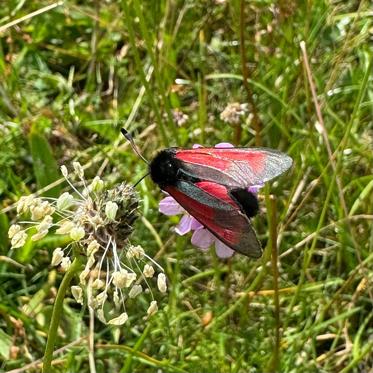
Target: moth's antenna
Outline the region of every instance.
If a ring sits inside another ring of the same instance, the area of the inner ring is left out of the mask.
[[[138,180],[133,186],[134,189],[143,179],[149,175],[149,172],[147,173]]]
[[[143,156],[140,152],[138,148],[134,142],[134,140],[130,133],[127,130],[123,128],[121,128],[121,132],[124,136],[129,142],[131,146],[134,151],[145,163],[149,165],[149,163]],[[136,183],[136,185],[146,176],[148,175],[145,175],[144,177],[140,179],[138,183]]]

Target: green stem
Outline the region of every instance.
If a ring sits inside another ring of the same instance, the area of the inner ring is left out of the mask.
[[[253,125],[255,132],[255,145],[258,147],[262,145],[261,133],[262,127],[261,121],[259,117],[257,108],[254,100],[254,96],[251,88],[249,84],[249,70],[247,64],[246,54],[245,39],[245,0],[240,0],[240,24],[239,28],[240,48],[241,64],[243,80],[244,89],[246,90],[247,96],[248,101],[251,112],[253,116]],[[240,123],[236,130],[235,139],[236,145],[239,145],[241,138],[242,128]]]
[[[45,351],[43,359],[43,366],[42,373],[51,373],[52,369],[51,365],[53,356],[53,351],[57,336],[57,332],[61,317],[63,309],[63,303],[65,296],[67,290],[73,277],[80,268],[81,264],[79,259],[75,258],[73,262],[63,278],[57,293],[56,299],[53,308],[52,314],[47,340]]]

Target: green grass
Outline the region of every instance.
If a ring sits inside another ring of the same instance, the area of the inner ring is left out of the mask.
[[[212,251],[204,254],[190,244],[190,235],[180,237],[170,231],[178,219],[161,216],[156,207],[162,195],[148,177],[138,186],[144,219],[138,221],[131,241],[140,244],[152,257],[161,251],[158,261],[165,268],[170,285],[169,293],[160,299],[160,311],[146,322],[135,308],[129,310],[130,321],[120,328],[105,326],[96,320],[94,334],[96,372],[330,372],[366,372],[373,366],[372,320],[373,238],[373,132],[372,45],[368,43],[372,30],[370,2],[278,1],[167,1],[76,1],[55,2],[14,0],[3,3],[0,15],[0,372],[25,367],[25,371],[41,371],[37,360],[43,357],[52,306],[63,275],[49,266],[53,249],[64,244],[51,235],[36,244],[29,242],[21,249],[10,250],[6,232],[10,223],[16,220],[14,205],[20,196],[42,190],[44,196],[55,196],[67,187],[59,181],[58,166],[78,160],[85,166],[88,179],[100,174],[111,186],[123,181],[134,184],[147,170],[119,133],[123,124],[132,133],[145,156],[150,159],[162,148],[172,146],[212,145],[226,140],[242,146],[262,145],[284,151],[294,159],[294,168],[269,185],[262,194],[260,215],[253,220],[266,252],[258,262],[237,254],[229,261],[217,259]],[[55,368],[58,372],[89,372],[89,313],[87,307],[80,308],[68,294],[58,335]],[[238,127],[231,127],[218,117],[229,102],[249,103],[251,116]],[[189,115],[188,122],[179,127],[172,116],[175,108]],[[306,67],[300,41],[305,42],[310,71]],[[31,13],[51,4],[57,5],[37,14]],[[317,100],[311,92],[314,84]],[[278,260],[271,260],[278,250]]]

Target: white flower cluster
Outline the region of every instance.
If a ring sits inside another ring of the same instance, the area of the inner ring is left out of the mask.
[[[137,216],[138,200],[133,188],[123,184],[109,191],[104,190],[104,182],[97,176],[87,186],[82,166],[75,161],[73,165],[75,173],[83,186],[81,191],[74,187],[66,166],[61,166],[61,171],[74,193],[65,192],[57,199],[44,199],[31,196],[21,197],[17,205],[17,215],[29,215],[32,220],[20,222],[11,226],[8,233],[13,248],[22,247],[30,236],[33,241],[39,240],[44,237],[51,231],[55,234],[68,236],[70,243],[63,249],[59,247],[53,251],[51,264],[67,271],[71,264],[75,251],[81,257],[86,258],[83,269],[79,275],[79,285],[71,286],[71,292],[77,303],[84,304],[84,293],[89,294],[88,305],[93,308],[101,321],[108,324],[123,325],[127,320],[126,302],[131,302],[141,294],[151,298],[147,310],[147,316],[154,314],[158,308],[152,289],[156,282],[159,292],[163,293],[167,292],[167,281],[163,270],[152,258],[147,255],[142,247],[131,245],[127,240],[133,229],[132,225]],[[20,225],[27,226],[24,230]]]
[[[172,110],[173,119],[176,124],[180,127],[181,127],[189,120],[189,116],[180,110],[180,109],[177,108]]]
[[[248,105],[246,104],[242,104],[235,102],[227,105],[226,107],[220,115],[220,119],[225,122],[231,124],[236,125],[240,123],[242,118],[248,111]]]

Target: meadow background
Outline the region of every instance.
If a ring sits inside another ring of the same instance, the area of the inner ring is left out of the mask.
[[[179,219],[160,215],[157,204],[163,195],[148,177],[138,185],[143,218],[138,220],[130,241],[138,243],[166,269],[170,291],[159,299],[159,312],[146,321],[136,308],[129,311],[129,321],[119,328],[94,322],[95,371],[99,372],[373,372],[373,268],[373,134],[372,43],[372,10],[370,1],[237,1],[212,0],[106,1],[71,0],[58,2],[12,0],[1,3],[0,18],[0,372],[40,372],[53,302],[63,274],[50,265],[52,251],[61,243],[52,233],[40,241],[11,251],[7,233],[10,224],[15,221],[15,203],[20,197],[47,188],[47,195],[58,196],[67,186],[61,182],[47,187],[60,178],[59,166],[78,160],[84,167],[88,180],[99,174],[111,187],[123,181],[134,184],[147,170],[120,134],[121,125],[129,129],[145,156],[151,159],[159,149],[171,146],[191,147],[195,143],[211,146],[222,141],[242,146],[264,146],[282,150],[294,158],[293,168],[261,191],[261,213],[252,221],[265,249],[262,259],[251,260],[238,254],[226,261],[216,257],[213,250],[204,254],[190,244],[190,235],[180,237],[171,231]],[[93,372],[89,363],[89,314],[86,306],[79,307],[68,292],[57,343],[54,368],[59,372]],[[248,111],[237,126],[221,120],[221,112],[232,102],[248,105]]]

